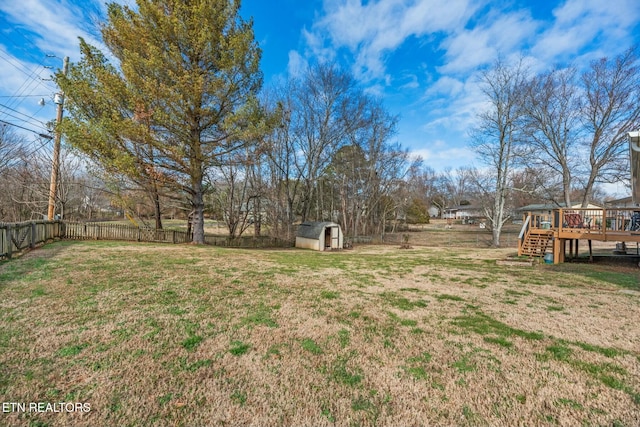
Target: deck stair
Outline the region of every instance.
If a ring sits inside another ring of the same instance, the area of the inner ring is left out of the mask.
[[[521,253],[523,255],[538,257],[544,257],[547,249],[552,247],[552,243],[553,233],[548,230],[531,230],[526,236],[522,244]]]

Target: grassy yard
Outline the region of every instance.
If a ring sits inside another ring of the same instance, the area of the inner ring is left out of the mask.
[[[402,425],[505,425],[636,426],[640,424],[640,288],[637,268],[599,264],[538,265],[533,267],[500,267],[494,262],[514,250],[421,248],[403,251],[391,246],[367,246],[339,253],[319,253],[298,250],[260,251],[152,244],[101,242],[57,242],[0,265],[0,425],[52,426],[151,425],[336,425],[341,426]],[[45,403],[83,403],[90,411],[51,412]],[[28,407],[33,402],[43,403],[41,413]],[[25,403],[25,411],[11,404]]]

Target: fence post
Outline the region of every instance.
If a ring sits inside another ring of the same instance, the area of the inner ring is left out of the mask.
[[[8,244],[7,251],[7,258],[11,260],[12,254],[12,227],[10,223],[8,223],[7,226],[7,240]]]
[[[32,221],[30,225],[31,230],[30,231],[30,240],[29,245],[30,249],[33,249],[35,247],[36,231],[36,227],[35,222]]]

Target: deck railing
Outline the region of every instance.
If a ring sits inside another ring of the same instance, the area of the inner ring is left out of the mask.
[[[640,208],[579,208],[565,209],[561,208],[553,211],[550,215],[529,214],[531,218],[531,229],[550,229],[557,230],[560,234],[569,236],[573,234],[587,235],[591,234],[600,236],[609,234],[613,237],[627,235],[636,232],[640,234]]]

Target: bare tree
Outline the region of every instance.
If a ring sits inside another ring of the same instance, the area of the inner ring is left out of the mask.
[[[348,144],[350,134],[363,125],[361,121],[362,97],[351,75],[331,64],[321,64],[308,69],[302,80],[298,81],[294,88],[291,115],[292,134],[297,150],[301,154],[294,157],[295,163],[302,187],[301,202],[301,214],[303,222],[310,218],[313,210],[313,220],[329,219],[330,214],[325,209],[320,177],[330,162],[335,152],[342,146]]]
[[[621,172],[628,174],[628,168],[621,170],[623,165],[628,165],[628,156],[626,142],[627,132],[640,128],[640,73],[636,48],[631,48],[611,61],[606,58],[593,62],[589,70],[582,75],[582,81],[585,91],[584,107],[581,112],[584,129],[587,136],[585,144],[588,149],[588,166],[581,206],[586,207],[590,200],[596,182],[612,182],[619,179]]]
[[[525,87],[522,105],[525,134],[527,138],[524,157],[530,172],[536,170],[541,176],[550,177],[557,177],[562,190],[562,198],[566,206],[571,206],[571,196],[573,173],[576,169],[580,159],[575,154],[580,134],[580,93],[576,84],[576,71],[573,67],[560,70],[556,70],[533,77]]]
[[[292,129],[293,93],[292,87],[286,85],[276,89],[277,93],[269,93],[264,103],[280,121],[279,125],[275,125],[265,144],[263,168],[265,186],[264,191],[269,201],[264,208],[267,213],[267,221],[271,226],[271,235],[283,237],[290,240],[293,236],[293,224],[296,218],[297,205],[300,199],[299,190],[301,186],[301,171],[297,166],[296,157],[298,150]]]
[[[490,179],[477,179],[477,183],[484,196],[485,204],[484,208],[486,217],[490,220],[493,236],[493,242],[494,246],[500,246],[500,236],[502,228],[509,217],[505,210],[505,206],[510,187],[509,177],[516,155],[516,147],[522,132],[522,110],[520,106],[522,101],[522,88],[527,78],[526,71],[521,60],[516,66],[509,66],[499,59],[492,68],[482,73],[481,82],[482,91],[488,103],[487,109],[478,115],[478,125],[471,132],[474,147],[480,158],[487,167],[486,171],[477,176],[489,176]]]

